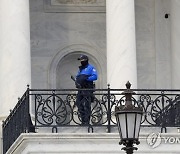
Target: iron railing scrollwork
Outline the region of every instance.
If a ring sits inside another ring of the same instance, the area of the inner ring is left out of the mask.
[[[51,91],[47,90],[41,91],[36,91],[36,92],[32,90],[31,96],[35,102],[35,127],[57,127],[70,126],[81,125],[81,118],[78,109],[74,107],[76,100],[76,94],[77,90],[68,90],[70,91],[56,90]],[[143,107],[144,113],[142,121],[142,126],[146,126],[163,127],[161,128],[169,127],[173,127],[173,126],[177,127],[180,125],[180,121],[178,109],[180,109],[179,100],[179,91],[167,90],[154,90],[134,89],[135,93],[133,96],[132,101],[134,105],[140,105]],[[96,89],[93,95],[93,101],[89,102],[91,105],[90,125],[93,127],[96,126],[106,126],[109,133],[112,127],[116,125],[114,114],[114,107],[117,105],[123,105],[125,102],[125,97],[122,93],[125,89],[113,89],[107,88],[109,89]]]
[[[84,98],[82,99],[83,103],[91,103],[90,109],[91,107],[90,114],[86,114],[91,117],[90,118],[89,124],[82,125],[82,115],[80,115],[80,110],[77,106],[76,100],[78,89],[28,89],[19,101],[15,107],[7,118],[3,123],[3,149],[4,153],[5,153],[21,133],[35,132],[35,128],[43,128],[48,127],[52,129],[52,132],[58,132],[58,128],[63,127],[87,127],[89,131],[93,132],[94,129],[98,127],[103,127],[107,128],[107,132],[111,132],[111,128],[116,126],[116,122],[114,113],[114,109],[116,105],[125,105],[125,96],[123,92],[126,89],[111,89],[108,85],[108,89],[95,89],[92,96],[84,95]],[[166,130],[167,127],[180,127],[180,90],[169,90],[165,89],[161,90],[155,89],[132,89],[133,93],[132,99],[132,103],[136,106],[138,105],[142,106],[144,112],[141,124],[142,127],[160,127]],[[34,116],[34,120],[32,125],[29,106],[31,106],[31,112]],[[85,91],[90,89],[84,89]]]
[[[50,92],[38,94],[36,93],[32,93],[31,96],[35,103],[35,127],[53,127],[72,126],[81,125],[82,120],[81,119],[80,115],[79,110],[76,105],[76,95],[75,91],[69,91],[68,93],[58,90]],[[98,126],[105,124],[108,120],[107,115],[108,110],[107,101],[107,94],[96,94],[96,97],[94,94],[90,100],[88,95],[85,95],[83,100],[80,101],[86,101],[91,104],[90,123],[91,125]]]

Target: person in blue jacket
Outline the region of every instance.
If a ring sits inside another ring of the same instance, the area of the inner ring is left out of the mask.
[[[76,88],[80,88],[81,90],[79,90],[77,95],[76,104],[78,108],[78,110],[80,114],[80,119],[83,125],[88,125],[90,121],[91,109],[91,103],[93,100],[93,89],[95,88],[93,80],[94,81],[98,79],[98,75],[97,71],[93,65],[89,64],[88,60],[89,62],[88,56],[84,55],[82,55],[77,59],[80,61],[81,65],[79,68],[78,72],[76,76]],[[83,90],[84,89],[90,89],[88,90]]]

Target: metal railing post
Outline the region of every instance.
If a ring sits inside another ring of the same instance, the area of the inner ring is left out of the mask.
[[[111,97],[110,90],[110,84],[108,84],[108,91],[107,96],[108,100],[108,104],[107,117],[108,122],[107,131],[109,134],[111,131],[111,108],[110,101]]]
[[[29,85],[27,85],[26,98],[26,103],[25,107],[27,108],[25,110],[26,114],[25,112],[26,118],[25,117],[26,121],[26,123],[27,127],[26,130],[29,134],[30,127],[29,122],[30,124],[29,120],[30,121],[29,117],[30,119],[29,106]]]

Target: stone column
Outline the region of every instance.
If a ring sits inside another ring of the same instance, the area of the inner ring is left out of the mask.
[[[31,70],[30,63],[31,59],[30,54],[30,31],[29,4],[29,0],[0,0],[0,23],[1,27],[0,28],[0,120],[4,119],[9,114],[9,110],[14,108],[18,100],[18,97],[21,97],[27,88],[27,84],[31,84]]]
[[[137,76],[136,55],[135,30],[135,17],[134,0],[107,0],[106,2],[107,26],[107,80],[109,84],[110,82],[111,88],[125,88],[125,85],[128,80],[132,84],[132,88],[137,88]]]
[[[180,68],[179,70],[180,64],[180,19],[179,21],[180,15],[180,1],[178,0],[172,0],[171,3],[171,10],[169,18],[170,18],[171,22],[171,47],[172,61],[171,59],[172,65],[172,88],[180,88]]]

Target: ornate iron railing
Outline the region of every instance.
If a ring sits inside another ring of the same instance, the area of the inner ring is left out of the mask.
[[[18,102],[14,108],[14,109],[10,111],[10,114],[4,122],[3,120],[3,126],[2,124],[3,130],[3,154],[7,151],[10,147],[20,135],[22,133],[34,132],[34,129],[32,125],[30,116],[29,111],[29,88],[24,94],[18,101]]]
[[[31,94],[30,94],[35,105],[35,127],[51,127],[56,130],[57,127],[81,125],[81,117],[79,112],[77,108],[73,108],[76,101],[77,90],[31,90]],[[158,90],[132,89],[135,93],[133,96],[132,101],[134,105],[140,105],[143,107],[144,113],[142,121],[142,126],[148,126],[161,127],[165,129],[168,127],[176,127],[180,126],[180,119],[178,109],[180,109],[180,91],[176,90]],[[98,89],[94,91],[93,96],[93,101],[89,100],[88,95],[84,96],[86,100],[91,104],[90,127],[106,126],[109,133],[112,126],[116,126],[116,122],[114,114],[114,107],[117,105],[123,105],[125,101],[125,97],[122,92],[126,89],[109,89]]]
[[[58,132],[58,127],[87,127],[89,131],[93,132],[96,127],[107,127],[107,132],[111,132],[111,128],[116,126],[116,122],[114,112],[114,107],[117,105],[123,105],[125,102],[125,96],[123,92],[126,89],[110,89],[109,87],[106,89],[95,89],[92,94],[90,89],[83,90],[71,89],[28,89],[3,124],[3,148],[6,153],[8,149],[21,133],[26,132],[35,132],[34,128],[41,128],[48,127],[52,128],[52,132]],[[180,90],[176,90],[139,89],[132,89],[135,93],[133,94],[132,101],[133,105],[142,105],[144,113],[142,119],[141,126],[146,127],[161,127],[161,129],[166,131],[166,127],[180,127]],[[81,99],[81,103],[86,103],[91,104],[90,114],[85,110],[87,116],[89,116],[89,122],[82,125],[82,119],[81,110],[78,105],[77,99],[77,95],[78,91],[82,91],[81,95],[84,97]],[[31,107],[31,111],[35,118],[32,126],[29,109],[29,104]]]

